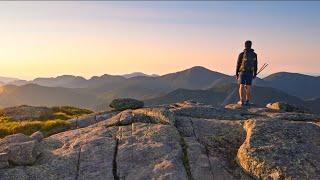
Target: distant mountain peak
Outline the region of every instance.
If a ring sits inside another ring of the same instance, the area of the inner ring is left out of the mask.
[[[79,78],[84,79],[85,79],[85,78],[81,76],[69,75],[61,75],[56,77],[57,79],[60,78],[70,78],[70,79],[74,78],[75,79],[76,78],[81,79]]]
[[[141,76],[148,77],[157,77],[160,75],[154,74],[149,75],[141,72],[135,72],[131,73],[122,75],[124,77],[128,79],[129,78]]]
[[[289,72],[281,71],[283,72],[279,72],[271,74],[268,76],[262,79],[267,80],[268,80],[275,77],[291,77],[289,78],[298,77],[305,77],[318,78],[315,76],[310,75],[299,73]]]
[[[73,77],[77,77],[73,75],[59,75],[61,76],[57,76],[57,78],[62,78]]]
[[[17,78],[7,77],[0,76],[0,80],[3,84],[10,83],[11,82],[21,80]]]
[[[213,72],[211,70],[202,66],[194,66],[190,68],[183,71],[208,71]]]

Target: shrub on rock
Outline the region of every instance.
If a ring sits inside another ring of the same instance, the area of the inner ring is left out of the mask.
[[[120,110],[120,111],[128,109],[135,109],[142,108],[144,105],[145,104],[141,101],[135,99],[127,98],[118,98],[120,99],[115,99],[111,102],[109,106],[112,108],[114,108],[116,110]]]

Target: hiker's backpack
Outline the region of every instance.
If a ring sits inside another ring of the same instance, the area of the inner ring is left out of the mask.
[[[253,50],[244,50],[243,54],[242,61],[240,68],[240,71],[245,72],[254,72],[255,64],[257,60],[256,57],[256,55]]]

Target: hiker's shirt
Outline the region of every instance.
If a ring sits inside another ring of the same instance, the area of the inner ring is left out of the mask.
[[[236,69],[236,75],[239,75],[239,72],[245,72],[254,73],[255,76],[257,73],[257,68],[258,64],[257,55],[254,51],[254,49],[245,49],[244,52],[241,52],[238,57]],[[249,70],[244,70],[246,69],[241,68],[243,62],[242,62],[244,57],[243,57],[245,52],[248,51],[247,53],[253,53],[253,54],[255,57],[255,61],[253,61],[253,68]]]

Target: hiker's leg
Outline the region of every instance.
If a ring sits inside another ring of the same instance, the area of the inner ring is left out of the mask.
[[[251,86],[253,79],[253,73],[249,72],[247,72],[246,75],[246,84],[245,88],[246,92],[246,104],[249,105],[249,102],[251,98]]]
[[[245,87],[246,95],[246,101],[249,101],[251,97],[251,86],[250,85],[246,85]]]
[[[240,84],[239,91],[239,93],[240,101],[243,102],[245,101],[245,85],[244,84]]]
[[[239,86],[240,84],[239,89],[239,93],[240,101],[242,104],[245,100],[245,83],[246,85],[245,73],[241,72],[240,72],[238,80]]]

